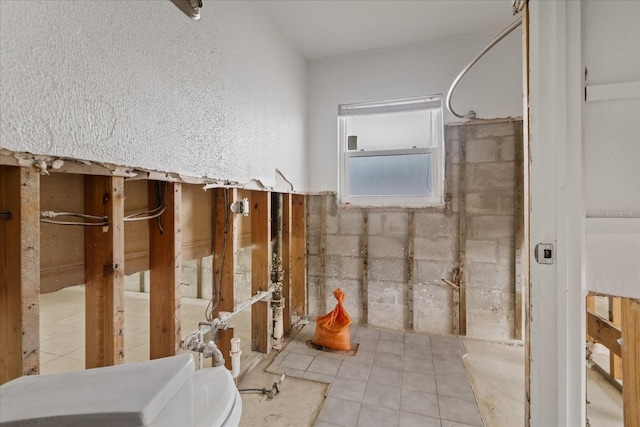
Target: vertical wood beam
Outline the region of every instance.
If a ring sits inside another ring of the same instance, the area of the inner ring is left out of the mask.
[[[231,345],[231,339],[234,338],[234,327],[229,327],[226,329],[222,329],[218,330],[218,341],[217,345],[219,348],[224,358],[225,362],[225,367],[230,370],[232,369],[231,356],[230,357]]]
[[[269,192],[263,191],[252,191],[251,196],[251,210],[250,214],[251,222],[252,264],[252,296],[261,291],[268,291],[271,278],[270,274],[271,258],[270,254],[271,238],[271,197]],[[267,354],[270,350],[269,339],[270,333],[269,316],[270,306],[269,302],[263,300],[252,305],[251,329],[252,335],[252,350]]]
[[[408,232],[407,255],[407,280],[408,290],[407,294],[408,308],[408,330],[415,330],[414,309],[414,267],[415,269],[414,256],[415,218],[415,209],[409,209],[408,216]]]
[[[212,313],[216,318],[220,311],[235,311],[235,280],[236,258],[236,217],[230,210],[230,205],[239,198],[236,189],[215,188],[213,192],[213,232],[214,240],[212,297],[214,302],[219,301],[219,303]],[[220,295],[215,294],[220,291]]]
[[[640,427],[640,319],[640,301],[629,298],[623,298],[621,303],[622,307],[622,362],[623,378],[622,382],[624,421],[624,427]]]
[[[150,248],[149,253],[150,279],[150,358],[155,359],[175,355],[179,347],[181,339],[181,292],[180,288],[182,267],[181,244],[182,239],[180,222],[181,214],[181,184],[155,181],[149,181],[149,209],[155,209],[159,204],[165,207],[164,213],[156,219],[152,219],[149,223]]]
[[[368,209],[363,209],[362,250],[362,287],[361,291],[362,307],[362,324],[366,325],[369,323],[368,296],[368,238],[369,234],[368,213]]]
[[[40,204],[40,176],[36,171],[24,168],[9,166],[0,166],[0,212],[7,214],[0,219],[0,384],[24,375],[39,374],[39,304],[40,282],[40,226],[39,222]]]
[[[622,309],[621,306],[622,302],[620,297],[610,297],[608,298],[609,302],[609,319],[615,326],[621,327],[621,314]],[[620,357],[610,352],[610,376],[614,379],[622,379],[622,361]]]
[[[120,364],[124,363],[124,178],[118,177],[85,175],[85,214],[107,217],[108,226],[85,226],[85,365],[87,369]]]
[[[459,265],[459,335],[466,335],[466,250],[467,228],[466,201],[466,188],[467,184],[466,179],[466,132],[463,126],[459,131],[460,138],[459,171]]]
[[[515,167],[516,167],[515,210],[514,214],[515,218],[515,275],[514,279],[515,293],[514,318],[514,338],[520,340],[523,336],[523,290],[529,277],[524,274],[527,254],[528,242],[525,238],[525,194],[527,194],[525,187],[525,169],[522,139],[523,128],[521,122],[514,122],[514,126],[516,158]]]
[[[306,221],[305,196],[301,194],[291,194],[291,239],[290,243],[291,259],[290,271],[291,289],[291,309],[293,313],[299,316],[304,316],[307,314],[306,281]]]
[[[282,233],[281,250],[283,275],[282,282],[282,294],[284,298],[283,319],[283,328],[286,335],[290,331],[291,325],[292,302],[291,297],[292,293],[291,289],[292,277],[291,271],[292,261],[292,195],[288,193],[282,195]]]

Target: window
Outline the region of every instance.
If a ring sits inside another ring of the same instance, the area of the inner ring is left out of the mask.
[[[434,205],[443,203],[443,168],[444,152],[441,95],[372,103],[341,105],[338,112],[339,126],[339,153],[340,157],[339,180],[339,202],[360,205]]]

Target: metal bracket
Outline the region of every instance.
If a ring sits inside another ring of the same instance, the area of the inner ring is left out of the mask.
[[[547,243],[538,243],[535,248],[534,254],[536,261],[540,264],[553,264],[555,256],[554,251],[553,244]]]

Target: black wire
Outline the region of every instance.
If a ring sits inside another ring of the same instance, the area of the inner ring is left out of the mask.
[[[167,195],[166,186],[167,182],[163,182],[157,181],[156,184],[156,203],[157,207],[162,207],[162,203],[161,184],[164,188],[165,198],[165,207],[166,205],[166,199]],[[162,219],[162,215],[157,218],[158,229],[159,227],[160,234],[163,234],[164,232],[163,224]]]

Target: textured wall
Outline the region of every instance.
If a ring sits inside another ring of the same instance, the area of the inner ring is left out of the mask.
[[[258,3],[204,1],[201,21],[190,20],[171,1],[4,1],[0,2],[0,67],[1,148],[70,157],[183,174],[242,182],[258,179],[268,186],[275,186],[275,168],[280,169],[297,190],[305,190],[307,178],[305,172],[306,64],[273,25]]]
[[[332,58],[311,63],[309,69],[309,170],[311,191],[337,191],[337,109],[339,104],[382,100],[433,94],[446,94],[452,81],[463,68],[496,34],[483,34],[475,36],[444,40],[392,49],[386,49],[346,57]],[[453,96],[453,107],[459,114],[465,114],[471,109],[475,110],[479,118],[522,117],[522,75],[521,32],[514,31],[484,56],[463,78]],[[445,123],[459,120],[445,111]]]
[[[424,208],[372,208],[337,205],[335,194],[308,196],[307,234],[309,314],[318,315],[333,309],[335,302],[331,292],[340,287],[347,293],[345,307],[355,322],[393,329],[412,329],[423,332],[447,334],[452,332],[452,290],[441,279],[451,279],[453,269],[461,266],[460,229],[462,206],[466,217],[465,263],[467,294],[467,335],[484,338],[504,340],[514,338],[515,314],[515,232],[516,144],[521,144],[521,121],[501,122],[445,127],[445,192],[451,195],[450,205]],[[460,145],[466,145],[465,177],[461,184],[460,163]],[[410,269],[413,273],[412,283],[408,283]],[[460,191],[461,185],[465,191],[463,200]],[[414,215],[413,229],[409,218]],[[410,254],[410,241],[414,243]]]

